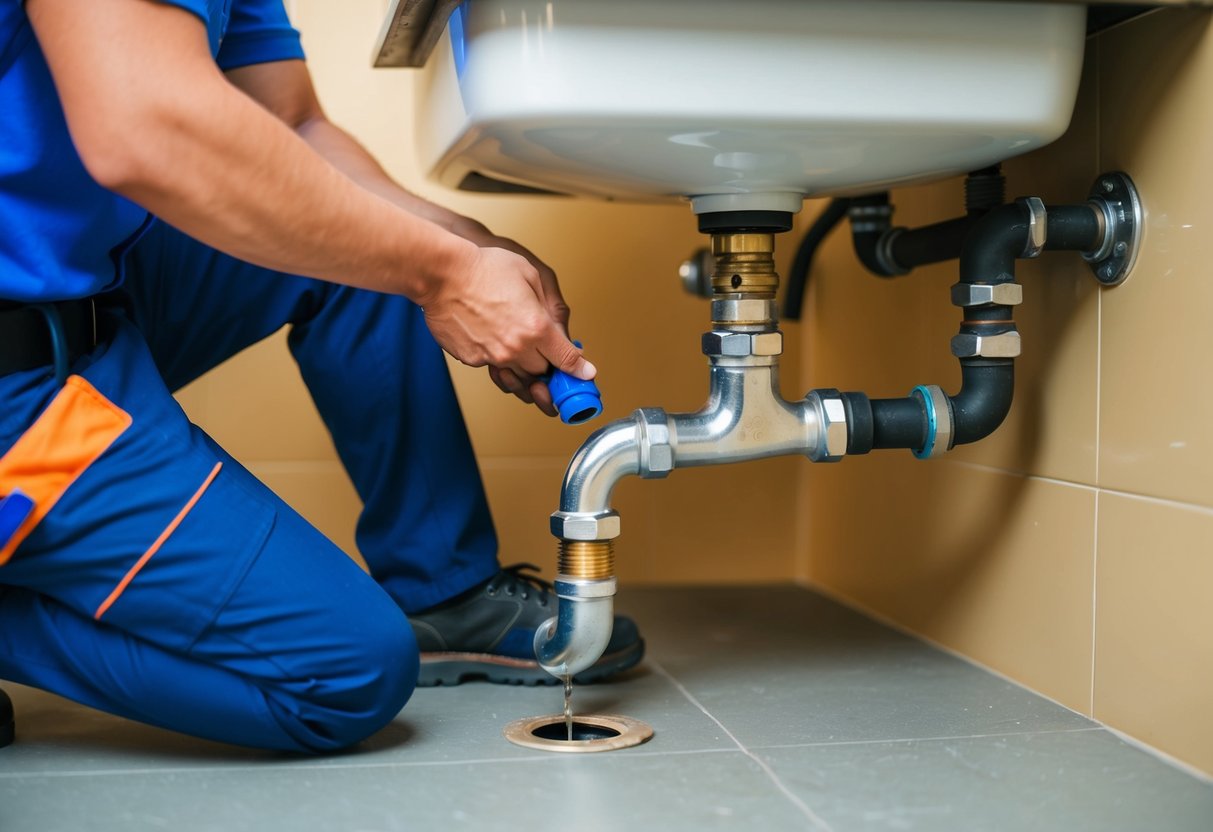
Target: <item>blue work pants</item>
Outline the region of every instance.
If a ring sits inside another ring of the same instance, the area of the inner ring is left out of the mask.
[[[193,735],[260,748],[318,752],[346,747],[390,722],[407,700],[416,681],[418,653],[405,613],[424,609],[487,579],[497,570],[496,541],[474,458],[443,357],[416,306],[405,299],[267,271],[222,254],[157,223],[124,259],[125,285],[100,305],[100,345],[71,367],[99,396],[130,416],[130,425],[72,483],[0,570],[0,678],[43,688],[99,709]],[[286,324],[290,349],[364,506],[357,528],[357,544],[371,571],[370,577],[188,420],[171,392]],[[47,370],[0,376],[0,458],[11,449],[60,391]]]

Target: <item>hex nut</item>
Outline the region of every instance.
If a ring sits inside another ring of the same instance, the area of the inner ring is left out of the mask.
[[[783,337],[780,331],[757,333],[750,335],[751,345],[751,354],[758,356],[772,356],[781,354],[783,346]]]
[[[750,335],[746,333],[711,331],[702,336],[702,350],[705,355],[712,356],[743,357],[750,355]]]
[[[636,411],[635,416],[641,430],[640,450],[641,454],[641,476],[647,478],[657,478],[666,476],[674,467],[673,449],[670,443],[670,434],[667,414],[661,408],[643,408]]]
[[[952,303],[959,307],[972,307],[990,304],[996,304],[1012,306],[1021,304],[1023,300],[1023,291],[1021,285],[1013,282],[1006,282],[995,284],[980,284],[960,283],[954,284],[951,288]]]
[[[1047,208],[1041,199],[1037,197],[1026,197],[1018,199],[1016,203],[1026,208],[1028,213],[1028,238],[1019,257],[1031,259],[1038,257],[1044,249],[1047,239]]]
[[[964,333],[954,336],[951,341],[951,351],[954,356],[960,358],[982,357],[987,358],[1013,358],[1021,355],[1021,338],[1018,332],[1013,330],[993,335],[979,335]]]
[[[605,512],[593,513],[582,513],[557,511],[552,514],[550,520],[550,530],[554,536],[566,540],[593,541],[610,540],[620,536],[620,518],[616,511],[610,510]]]
[[[723,357],[770,356],[782,354],[782,333],[776,330],[772,332],[749,333],[745,332],[712,331],[704,334],[702,338],[702,350],[705,355]]]
[[[814,462],[829,462],[841,460],[846,453],[849,436],[846,418],[846,409],[840,392],[835,389],[818,389],[810,392],[807,397],[820,424],[819,440],[815,448],[811,448],[808,455]]]

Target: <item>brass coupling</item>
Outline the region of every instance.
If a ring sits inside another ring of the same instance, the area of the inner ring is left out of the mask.
[[[715,268],[712,278],[713,292],[717,295],[736,294],[773,299],[780,283],[774,265],[774,235],[770,233],[735,232],[731,233],[717,233],[712,235],[712,252],[715,258]]]
[[[596,541],[586,541],[559,539],[559,545],[557,571],[560,577],[587,580],[600,580],[614,577],[614,540]]]

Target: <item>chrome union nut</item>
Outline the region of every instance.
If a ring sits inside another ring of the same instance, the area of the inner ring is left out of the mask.
[[[769,356],[780,355],[783,350],[783,337],[780,331],[757,333],[751,335],[751,354],[758,356]]]
[[[751,355],[751,335],[747,333],[738,333],[723,331],[711,331],[702,336],[702,352],[707,356],[730,357],[744,357]]]
[[[640,429],[640,475],[645,478],[659,478],[667,476],[674,467],[674,458],[667,415],[665,411],[659,408],[643,408],[635,411],[635,418]]]
[[[815,413],[820,429],[816,445],[810,448],[808,455],[813,462],[833,462],[841,460],[846,453],[849,436],[845,405],[840,392],[835,389],[822,389],[810,392],[806,398]]]
[[[620,519],[617,511],[609,510],[604,512],[592,513],[567,512],[557,511],[552,514],[550,520],[550,529],[553,535],[564,540],[593,541],[611,540],[620,536]]]
[[[951,350],[953,355],[959,358],[981,357],[986,358],[1013,358],[1021,355],[1021,338],[1018,332],[1014,330],[993,335],[979,335],[964,333],[954,336],[951,341]]]
[[[712,331],[702,335],[702,351],[706,356],[723,357],[771,356],[782,354],[782,332],[776,331],[755,333],[720,331]]]
[[[972,307],[990,304],[997,304],[1011,306],[1022,304],[1023,298],[1022,285],[1011,282],[1006,282],[997,284],[980,284],[958,283],[951,286],[951,296],[953,305],[960,307]]]

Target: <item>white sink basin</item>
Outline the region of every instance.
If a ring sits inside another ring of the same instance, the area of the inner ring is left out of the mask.
[[[867,192],[977,169],[1050,143],[1064,132],[1070,119],[1083,59],[1085,7],[1066,4],[890,0],[469,0],[455,11],[420,80],[417,142],[425,168],[446,185],[459,186],[470,174],[565,193],[648,201],[690,197],[696,212],[724,210],[798,210],[804,197]]]

